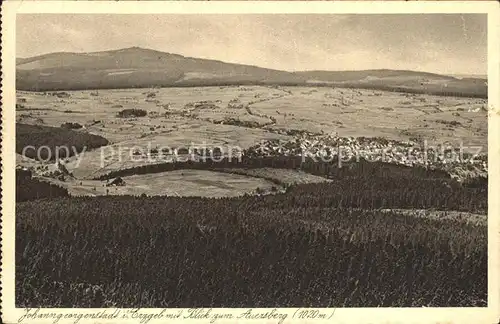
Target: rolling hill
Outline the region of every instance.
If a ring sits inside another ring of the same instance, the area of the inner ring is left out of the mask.
[[[16,63],[16,86],[18,90],[40,91],[115,88],[208,86],[227,85],[263,84],[274,85],[305,85],[349,87],[437,94],[447,94],[477,97],[487,97],[487,86],[484,79],[473,78],[461,79],[449,76],[423,72],[390,70],[334,71],[316,71],[290,72],[263,68],[255,66],[227,63],[221,61],[195,58],[136,47],[116,50],[87,53],[69,53],[63,52],[46,54],[29,58],[17,58]]]

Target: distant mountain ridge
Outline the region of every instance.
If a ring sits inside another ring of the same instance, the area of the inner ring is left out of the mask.
[[[217,60],[194,58],[137,47],[123,49],[85,53],[74,53],[64,52],[45,54],[33,57],[16,59],[16,86],[18,90],[42,91],[117,88],[207,86],[261,84],[268,85],[305,85],[354,87],[374,89],[443,94],[456,92],[465,96],[485,96],[487,92],[486,80],[476,79],[460,79],[450,76],[424,72],[392,70],[332,71],[312,71],[292,72],[263,68],[256,66],[222,62]]]
[[[451,76],[460,79],[482,79],[486,80],[487,78],[487,74],[448,74]]]

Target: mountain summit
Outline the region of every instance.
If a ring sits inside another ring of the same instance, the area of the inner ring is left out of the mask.
[[[483,80],[477,79],[460,80],[454,77],[424,72],[389,70],[340,71],[317,71],[289,72],[248,65],[229,63],[215,60],[195,58],[138,47],[131,47],[122,49],[96,52],[80,53],[63,52],[46,54],[28,58],[16,59],[17,89],[42,91],[53,90],[69,90],[111,88],[164,87],[235,85],[249,84],[306,85],[322,85],[388,89],[406,89],[419,92],[438,92],[455,91],[468,94],[485,96],[487,88]]]

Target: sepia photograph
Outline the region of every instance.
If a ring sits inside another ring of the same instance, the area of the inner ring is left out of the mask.
[[[488,239],[494,239],[488,220],[489,143],[499,140],[487,135],[492,107],[488,94],[488,63],[488,12],[306,13],[142,13],[118,12],[90,13],[76,12],[23,12],[15,14],[15,42],[12,46],[13,94],[11,115],[12,143],[11,159],[16,166],[12,173],[12,235],[13,307],[27,310],[21,322],[36,322],[38,314],[29,310],[48,308],[179,309],[184,318],[210,318],[212,309],[233,308],[250,309],[242,315],[225,319],[256,319],[280,323],[288,316],[279,311],[288,308],[319,309],[296,318],[325,320],[335,308],[487,308],[492,306],[491,274]]]

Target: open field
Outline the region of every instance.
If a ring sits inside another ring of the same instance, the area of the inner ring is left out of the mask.
[[[92,91],[70,91],[67,99],[34,92],[18,92],[18,98],[27,99],[17,111],[18,122],[29,123],[43,123],[47,125],[58,126],[65,122],[77,122],[86,126],[87,131],[102,135],[109,140],[116,143],[139,137],[154,138],[163,134],[171,134],[162,140],[174,139],[176,133],[198,141],[202,138],[215,144],[226,141],[233,142],[231,138],[224,138],[224,118],[228,117],[255,122],[266,127],[256,127],[260,136],[264,138],[269,131],[260,128],[306,129],[312,132],[338,132],[343,136],[385,136],[389,138],[400,139],[422,136],[431,142],[442,142],[460,139],[476,144],[486,144],[486,101],[482,99],[445,97],[353,89],[302,87],[288,87],[274,88],[259,86],[235,86],[229,87],[175,88],[158,89],[100,90],[97,95],[91,96]],[[147,111],[150,116],[143,118],[118,119],[115,114],[126,108],[139,108]],[[445,122],[457,122],[456,127],[449,128]],[[153,99],[146,98],[149,92],[156,94]],[[245,138],[240,138],[241,145],[245,146]],[[227,132],[233,132],[235,128],[228,128]],[[218,135],[210,134],[210,129]],[[268,117],[276,118],[275,122]]]
[[[319,132],[337,132],[343,136],[370,136],[385,137],[389,139],[402,140],[421,137],[431,143],[448,141],[455,142],[461,139],[474,145],[486,143],[486,112],[482,109],[486,107],[486,101],[480,99],[473,99],[438,97],[433,96],[363,90],[295,88],[291,90],[293,94],[270,101],[260,102],[252,105],[252,109],[258,113],[275,117],[277,121],[275,127],[296,128]],[[447,127],[442,121],[459,123],[454,127]]]
[[[70,196],[128,195],[139,196],[143,194],[150,196],[192,196],[215,197],[227,197],[240,196],[246,193],[250,194],[254,193],[257,188],[264,191],[269,191],[275,184],[260,177],[252,177],[236,174],[198,170],[183,170],[173,171],[151,174],[127,176],[122,178],[124,185],[112,186],[106,186],[110,182],[94,180],[74,180],[60,181],[48,178],[44,180],[68,189]]]

